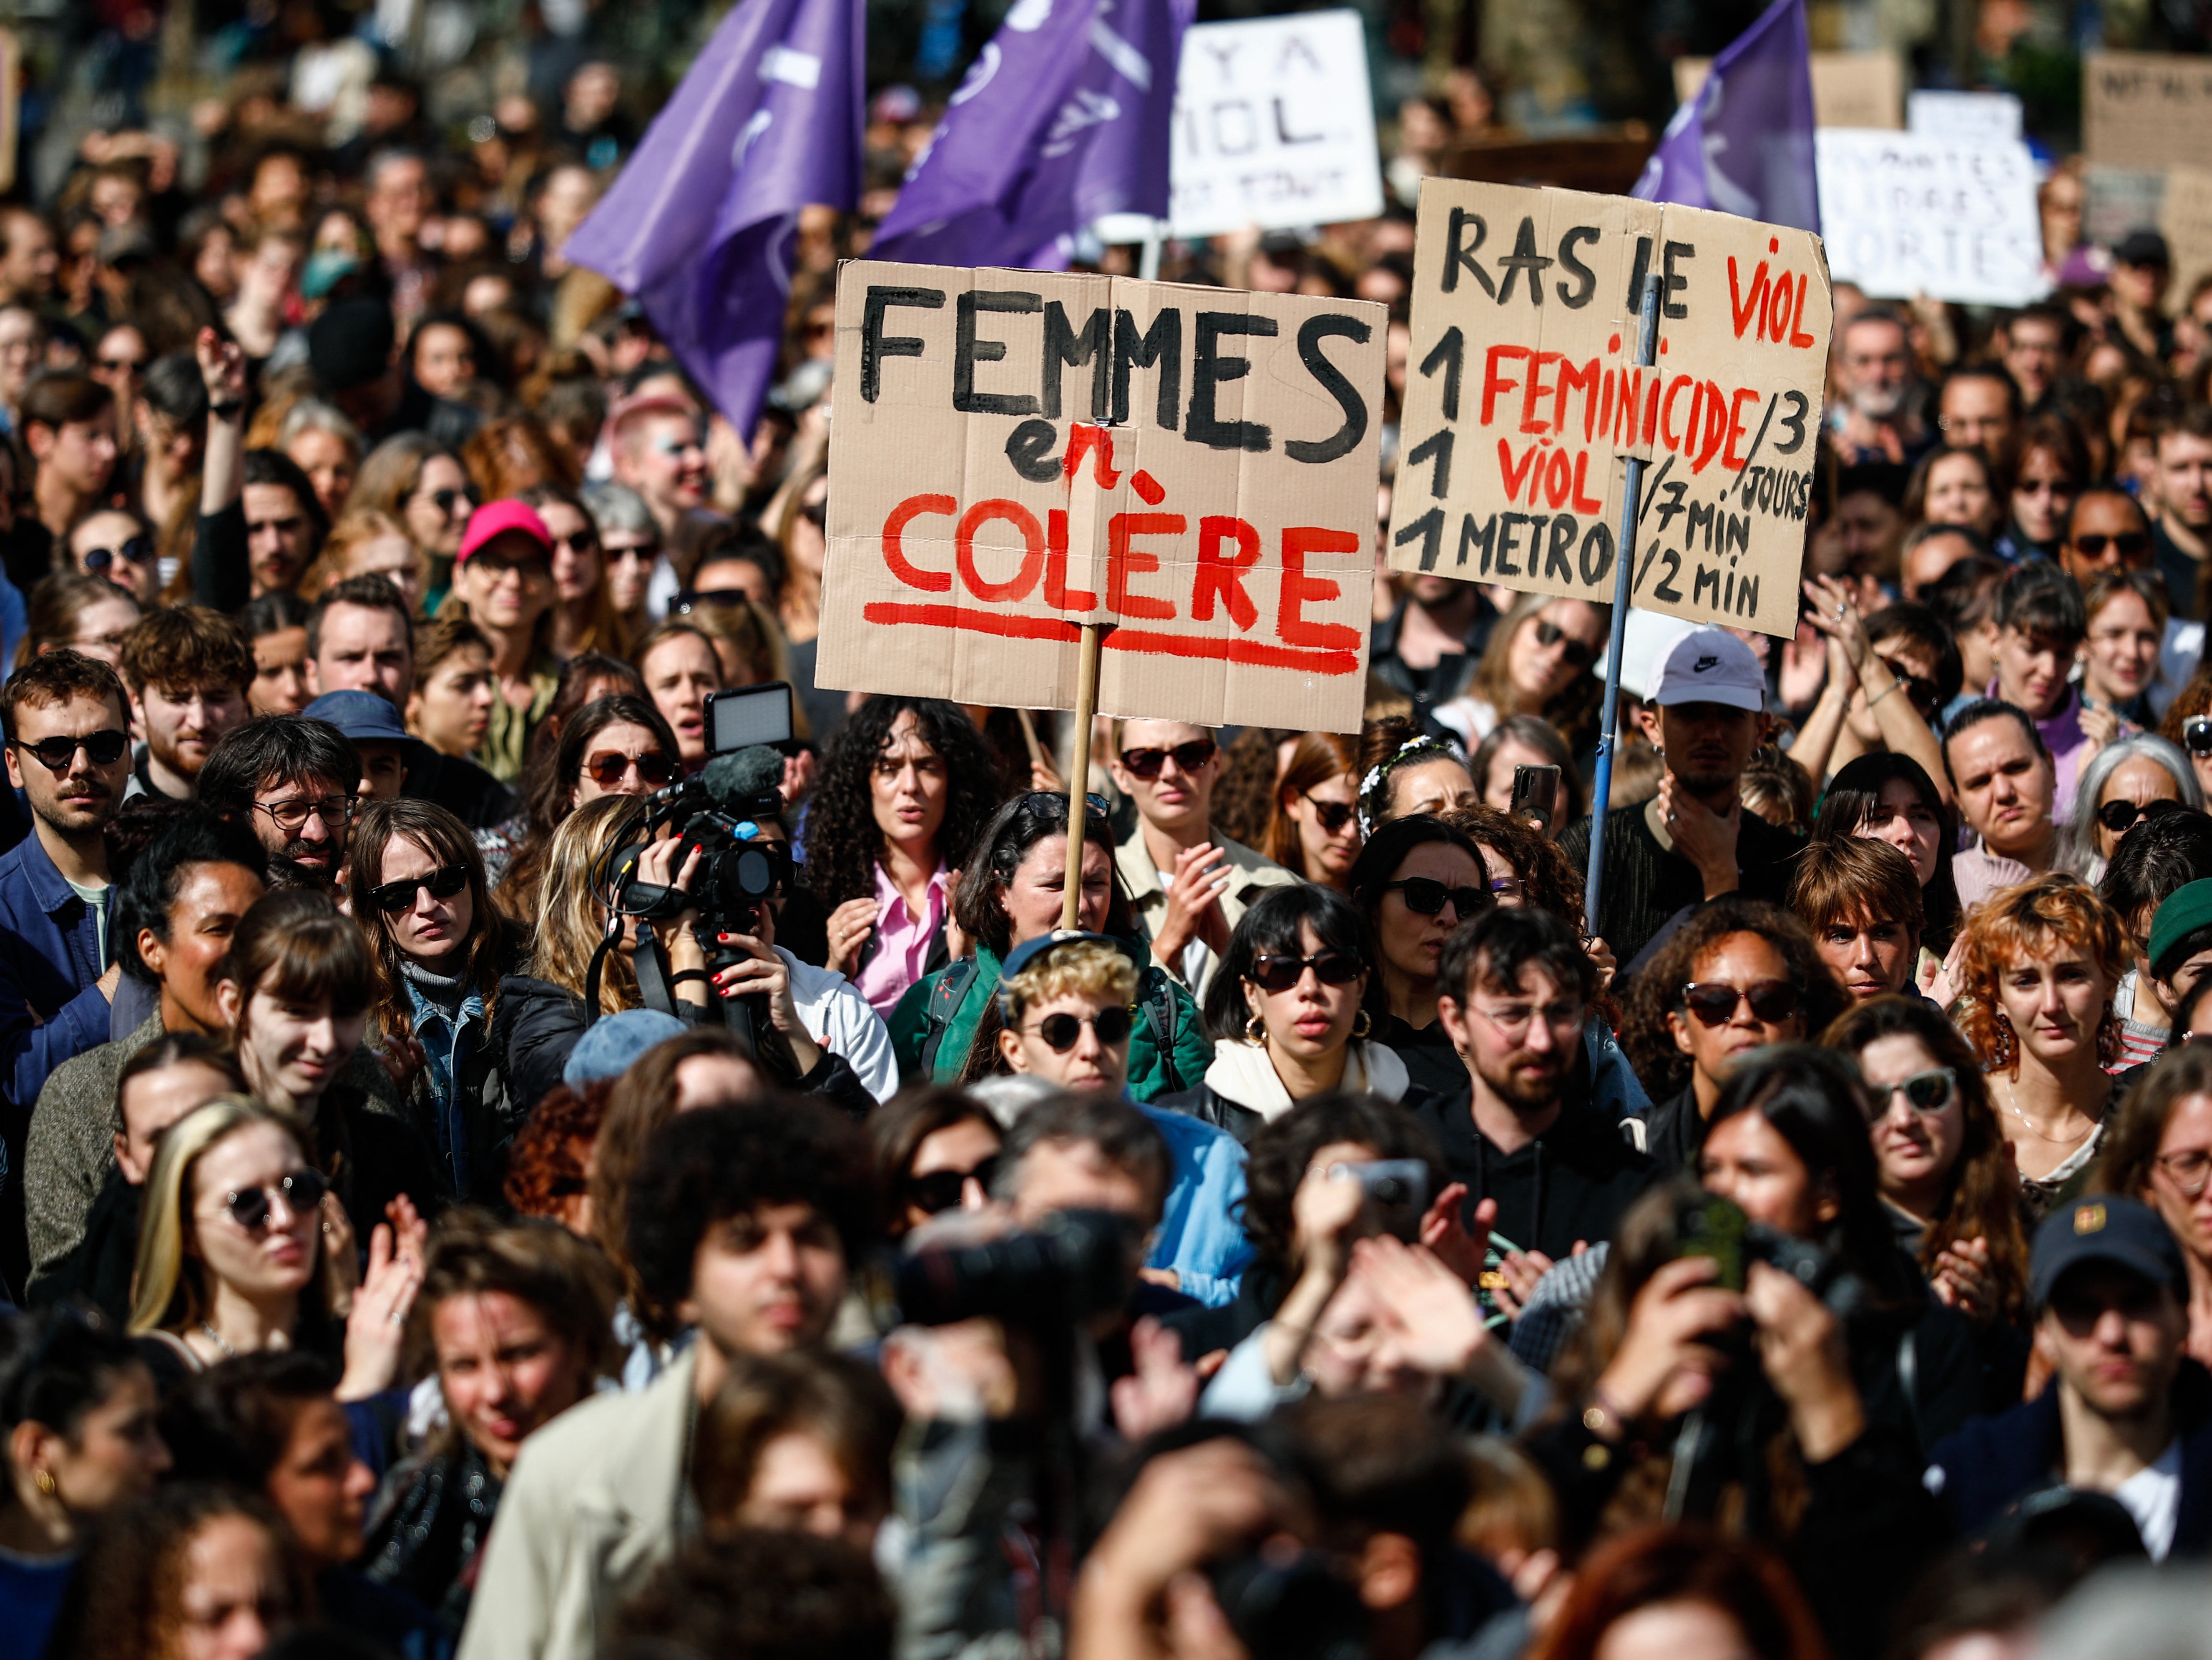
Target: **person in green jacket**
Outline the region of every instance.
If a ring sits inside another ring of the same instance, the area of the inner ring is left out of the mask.
[[[973,945],[973,953],[909,987],[894,1011],[889,1026],[902,1079],[954,1085],[997,1071],[998,987],[1004,957],[1016,946],[1060,927],[1067,858],[1066,797],[1032,791],[1002,806],[984,830],[953,899],[953,921]],[[1212,1057],[1195,1002],[1134,940],[1126,902],[1114,883],[1111,835],[1103,800],[1091,797],[1083,852],[1079,928],[1114,937],[1139,968],[1138,1016],[1131,1038],[1127,1088],[1139,1102],[1195,1086]]]

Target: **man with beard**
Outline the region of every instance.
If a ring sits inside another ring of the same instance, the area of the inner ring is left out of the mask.
[[[1498,614],[1474,583],[1435,575],[1417,574],[1407,579],[1407,597],[1385,621],[1374,625],[1370,660],[1375,675],[1413,699],[1417,721],[1434,730],[1433,710],[1461,695],[1474,675]]]
[[[1877,306],[1861,313],[1843,328],[1836,350],[1836,374],[1840,397],[1832,406],[1830,421],[1835,448],[1844,463],[1884,461],[1909,466],[1936,441],[1923,414],[1927,388],[1918,374],[1905,324],[1895,313]]]
[[[1791,859],[1804,840],[1742,809],[1738,781],[1766,733],[1765,675],[1750,648],[1730,633],[1710,626],[1684,635],[1670,648],[1640,721],[1665,766],[1658,794],[1639,810],[1611,813],[1604,849],[1602,919],[1591,921],[1632,973],[1647,946],[1679,909],[1734,891],[1781,903]],[[1591,824],[1587,818],[1563,832],[1559,845],[1577,869],[1588,869]]]
[[[268,855],[270,885],[334,889],[343,865],[351,822],[358,809],[362,767],[359,751],[334,726],[302,715],[273,715],[253,720],[220,744],[201,775],[199,800],[217,816],[250,827]]]
[[[137,757],[125,798],[147,793],[186,801],[193,798],[199,775],[221,739],[251,717],[247,695],[257,673],[251,642],[239,621],[204,606],[185,605],[152,611],[133,627],[122,642],[122,676],[146,740]]]
[[[1494,1206],[1489,1249],[1504,1256],[1507,1282],[1525,1291],[1551,1262],[1614,1234],[1623,1211],[1658,1177],[1653,1160],[1628,1144],[1611,1116],[1569,1089],[1589,1002],[1598,991],[1596,971],[1570,924],[1550,911],[1526,906],[1496,908],[1449,936],[1439,960],[1438,1014],[1468,1075],[1468,1095],[1428,1101],[1419,1111],[1437,1139],[1450,1178],[1467,1186],[1467,1207]]]
[[[2191,404],[2159,429],[2154,443],[2157,517],[2154,528],[2154,553],[2166,585],[2172,616],[2187,620],[2200,620],[2201,573],[2212,542],[2212,406]]]

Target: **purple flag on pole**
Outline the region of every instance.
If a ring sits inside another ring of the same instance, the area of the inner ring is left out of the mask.
[[[872,243],[871,258],[961,265],[1036,265],[1055,242],[1109,213],[1133,212],[1163,218],[1168,212],[1171,117],[1182,37],[1195,10],[1195,0],[1018,0],[998,33],[976,59]]]
[[[1713,60],[1708,77],[1695,97],[1678,108],[1632,194],[1639,198],[1716,210],[1817,233],[1820,229],[1808,38],[1802,0],[1775,0],[1775,3]]]
[[[848,210],[857,203],[861,179],[865,110],[864,0],[740,0],[695,62],[601,203],[565,243],[564,254],[633,294],[678,360],[739,430],[750,432],[775,368],[790,284],[790,259],[799,210],[814,204]]]

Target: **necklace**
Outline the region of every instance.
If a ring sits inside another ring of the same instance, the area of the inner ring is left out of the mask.
[[[2008,1077],[2006,1080],[2007,1108],[2029,1133],[2038,1139],[2051,1145],[2065,1146],[2077,1145],[2097,1129],[2101,1119],[2092,1119],[2085,1129],[2072,1138],[2054,1136],[2035,1125],[2018,1106],[2013,1098],[2015,1087],[2014,1080]]]
[[[233,1347],[211,1324],[204,1319],[198,1323],[199,1328],[222,1353],[225,1357],[230,1359],[237,1358],[236,1352]]]

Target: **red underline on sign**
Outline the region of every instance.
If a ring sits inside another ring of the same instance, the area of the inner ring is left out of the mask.
[[[1237,638],[1177,635],[1117,627],[1103,642],[1104,649],[1164,656],[1220,660],[1245,666],[1310,672],[1334,677],[1358,672],[1358,662],[1356,652],[1295,648]],[[864,606],[864,619],[873,624],[907,624],[959,629],[1004,638],[1041,639],[1072,643],[1079,637],[1078,624],[1056,618],[1000,615],[945,605],[871,602]]]

